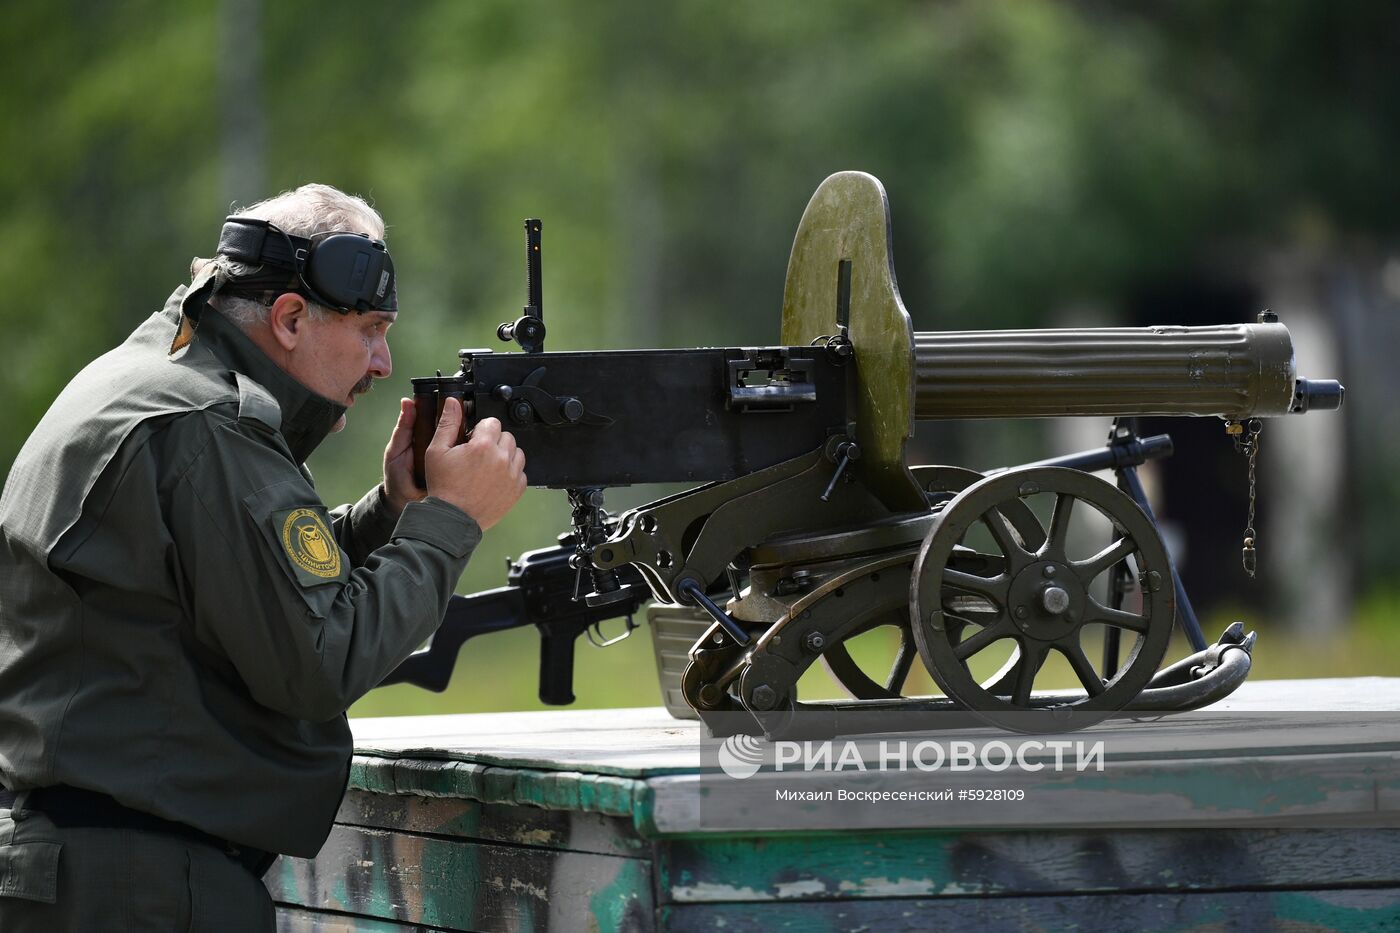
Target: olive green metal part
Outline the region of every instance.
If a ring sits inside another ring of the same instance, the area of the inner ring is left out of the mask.
[[[934,512],[925,510],[888,516],[853,526],[831,529],[814,534],[809,532],[787,533],[773,537],[751,550],[753,565],[808,562],[843,557],[853,557],[897,547],[912,547],[921,542],[934,518]]]
[[[727,615],[756,638],[743,646],[693,613],[661,617],[693,640],[687,668],[676,645],[657,653],[665,684],[701,714],[744,708],[755,714],[766,732],[780,728],[785,711],[812,706],[797,702],[796,679],[819,656],[857,699],[898,702],[916,648],[948,698],[916,702],[1025,711],[1029,707],[1117,708],[1145,688],[1171,629],[1171,594],[1154,594],[1152,642],[1142,664],[1102,685],[1077,640],[1086,587],[1070,581],[1051,587],[1037,574],[1070,570],[1051,561],[1028,576],[1008,566],[1053,544],[1018,492],[961,467],[908,467],[904,453],[916,419],[1142,415],[1267,416],[1287,414],[1294,405],[1296,376],[1290,334],[1269,316],[1251,325],[914,333],[893,272],[888,200],[880,181],[862,172],[842,172],[827,178],[812,196],[796,232],[785,284],[780,337],[784,346],[820,345],[849,368],[847,426],[832,429],[823,448],[764,470],[653,502],[624,514],[611,537],[592,552],[595,568],[636,565],[659,601],[675,604],[685,584],[711,585],[735,561],[750,567],[750,586],[726,606]],[[969,651],[964,587],[985,571],[1003,616],[1013,611],[1048,619],[1037,631],[1049,639],[1024,633],[1009,616],[997,622],[1018,645],[1018,655],[985,684],[973,681],[957,651]],[[1086,501],[1128,527],[1140,565],[1166,565],[1151,523],[1109,485],[1068,470],[1036,472],[1065,482],[1060,502]],[[902,639],[888,676],[878,680],[857,669],[843,642],[883,624],[898,626]],[[1030,696],[1040,663],[1051,648],[1063,653],[1084,682],[1085,696]],[[974,521],[987,521],[1014,552],[985,556],[960,545],[961,533]],[[989,490],[975,512],[950,525],[950,510],[964,510],[972,487]],[[940,543],[931,565],[929,540]]]
[[[1169,645],[1175,610],[1167,555],[1153,522],[1125,493],[1087,473],[1060,467],[1030,467],[994,474],[962,490],[938,515],[914,562],[909,598],[915,641],[927,669],[946,694],[995,724],[1017,731],[1055,731],[1070,722],[1052,715],[1028,719],[1035,681],[1050,650],[1064,655],[1085,690],[1080,698],[1059,702],[1060,711],[1107,715],[1127,707],[1149,684]],[[1143,582],[1143,604],[1138,614],[1101,605],[1090,593],[1091,582],[1130,556]],[[1080,639],[1086,625],[1112,626],[1126,631],[1131,643],[1128,660],[1106,680],[1089,660]],[[971,573],[952,566],[956,548],[976,524],[985,524],[1006,561],[995,574]],[[1040,494],[1054,495],[1054,507],[1039,545],[1027,543],[1002,516],[1007,504]],[[1071,514],[1076,510],[1098,514],[1112,522],[1117,537],[1107,548],[1078,560],[1070,547]],[[969,663],[975,654],[1004,639],[1017,644],[1016,663],[983,685],[973,676]],[[951,607],[949,596],[959,592],[975,595],[988,610],[974,616]]]
[[[852,410],[861,457],[851,465],[859,479],[878,495],[892,512],[924,508],[924,498],[907,470],[904,453],[906,441],[913,435],[914,410],[913,383],[914,363],[912,323],[900,297],[893,272],[888,202],[883,186],[874,176],[859,172],[841,172],[828,177],[815,192],[802,217],[794,240],[785,283],[780,342],[790,347],[839,334],[839,315],[846,315],[856,370]]]
[[[852,699],[862,700],[877,699],[893,700],[902,698],[905,683],[917,657],[917,648],[914,643],[906,609],[902,605],[894,611],[876,619],[862,629],[851,633],[847,640],[881,627],[893,628],[899,640],[886,674],[878,681],[858,665],[847,649],[845,640],[830,646],[822,653],[821,660],[828,673]]]
[[[745,704],[763,711],[796,708],[796,680],[820,657],[827,641],[838,643],[869,626],[876,619],[906,607],[910,568],[916,554],[912,545],[869,557],[818,562],[804,568],[810,575],[811,589],[782,598],[788,610],[776,619],[740,657],[732,658],[728,666],[709,681],[722,690],[728,690],[737,679],[740,683],[739,696]],[[774,691],[775,704],[771,707],[753,706],[752,688],[762,682]],[[777,574],[755,573],[755,587],[774,582]],[[730,608],[737,618],[745,616],[745,600],[735,601]],[[819,644],[809,640],[814,633],[821,639]]]
[[[658,601],[677,603],[680,581],[692,578],[705,587],[720,577],[735,555],[785,529],[830,527],[884,515],[881,503],[858,483],[846,484],[825,502],[820,497],[836,469],[820,449],[810,454],[730,481],[701,487],[630,510],[621,517],[616,532],[593,551],[592,561],[599,569],[614,569],[629,562],[638,568]]]
[[[822,661],[828,672],[854,700],[899,699],[918,649],[912,635],[908,606],[901,604],[897,610],[850,634],[848,638],[861,635],[873,628],[883,626],[893,627],[897,630],[898,644],[886,674],[879,682],[863,670],[849,653],[844,640],[828,644],[822,655]],[[925,465],[911,468],[911,472],[930,497],[939,500],[935,507],[940,509],[959,492],[984,478],[982,473],[962,467],[943,465]],[[1004,504],[1003,515],[1028,547],[1039,548],[1044,542],[1045,535],[1032,511],[1019,499]],[[984,565],[1000,558],[965,552],[959,555],[963,569],[985,572],[975,559],[969,563],[968,558],[980,558]],[[937,512],[920,513],[923,521],[917,525],[920,544],[937,516]],[[916,526],[906,520],[899,527],[914,531]]]
[[[935,332],[915,334],[915,418],[920,419],[1141,415],[1250,417],[1287,415],[1292,403],[1297,378],[1289,330],[1277,323],[1222,326]]]
[[[646,609],[647,629],[651,634],[663,705],[672,718],[689,720],[698,719],[698,715],[686,701],[682,686],[682,677],[689,662],[689,650],[716,624],[702,608],[656,602],[652,602]]]

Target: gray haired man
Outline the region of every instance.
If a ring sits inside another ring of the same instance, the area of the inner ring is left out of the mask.
[[[344,789],[352,746],[344,711],[434,631],[479,536],[509,510],[525,489],[524,455],[496,421],[483,421],[463,444],[460,405],[448,403],[426,457],[426,491],[411,479],[413,403],[405,398],[385,451],[382,482],[355,504],[327,510],[303,463],[373,382],[392,371],[387,332],[399,314],[381,217],[365,202],[324,185],[308,185],[253,206],[225,224],[218,253],[123,343],[82,370],[55,401],[18,455],[0,498],[0,898],[0,930],[272,930],[272,905],[259,879],[276,852],[312,857],[324,842]]]

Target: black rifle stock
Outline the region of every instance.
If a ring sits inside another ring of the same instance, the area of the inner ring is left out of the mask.
[[[540,635],[539,699],[547,705],[569,705],[575,700],[572,688],[575,643],[579,637],[608,620],[625,617],[629,618],[650,595],[636,573],[623,573],[625,598],[601,606],[574,599],[579,574],[571,564],[576,551],[572,543],[527,552],[511,563],[507,577],[508,585],[468,596],[453,595],[442,623],[430,642],[403,661],[379,686],[406,682],[437,693],[446,690],[461,648],[471,637],[534,624]]]

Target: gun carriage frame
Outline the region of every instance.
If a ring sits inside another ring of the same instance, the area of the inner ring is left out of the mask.
[[[543,607],[499,590],[456,600],[438,637],[385,682],[410,681],[441,690],[461,642],[480,632],[534,621],[542,631],[541,698],[569,703],[574,638],[603,619],[632,615],[650,598],[709,622],[693,643],[683,674],[662,664],[661,677],[715,733],[738,729],[774,735],[814,729],[828,734],[888,730],[889,711],[961,712],[1019,730],[1075,728],[1114,713],[1195,708],[1225,696],[1247,677],[1254,638],[1237,623],[1208,647],[1155,524],[1135,468],[1172,451],[1169,437],[1137,438],[1130,419],[1140,415],[1219,416],[1231,423],[1341,405],[1340,384],[1296,378],[1289,332],[1268,312],[1247,326],[915,333],[894,281],[887,198],[879,181],[863,173],[843,171],[818,187],[798,227],[786,280],[779,347],[546,353],[539,273],[540,223],[527,220],[528,295],[524,315],[497,331],[526,352],[461,351],[457,374],[414,379],[418,464],[446,396],[462,398],[469,422],[498,417],[530,454],[530,484],[567,489],[573,529],[556,548],[526,554],[511,570],[518,593],[548,594]],[[1063,416],[1120,415],[1105,448],[985,475],[959,466],[909,467],[904,452],[916,419]],[[672,480],[704,484],[612,517],[603,510],[605,487]],[[890,672],[877,678],[857,667],[846,645],[882,625],[900,633]],[[796,681],[819,659],[852,697],[849,702],[801,703]],[[1081,686],[1077,693],[1038,692],[1035,681],[1050,653],[1062,655]],[[1082,556],[1071,546],[1070,519],[1087,513],[1111,530],[1108,540]],[[908,698],[902,694],[916,656],[945,696]],[[990,676],[976,673],[971,659],[998,641],[1015,645],[1007,663]],[[1158,671],[1178,620],[1196,654]],[[1096,667],[1080,637],[1089,626],[1101,630],[1102,660]],[[1088,475],[1109,468],[1117,485]],[[1049,500],[1048,517],[1030,506]]]

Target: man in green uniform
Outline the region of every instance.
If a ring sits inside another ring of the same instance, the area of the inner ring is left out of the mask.
[[[81,371],[54,403],[16,458],[0,500],[0,911],[0,931],[272,930],[272,905],[260,878],[275,852],[313,857],[327,836],[347,779],[351,742],[344,711],[434,631],[481,532],[501,518],[525,489],[524,456],[495,420],[485,420],[461,443],[462,408],[450,400],[426,456],[426,491],[412,482],[412,402],[405,399],[385,452],[383,482],[355,504],[327,511],[303,463],[374,380],[391,374],[386,332],[397,315],[392,263],[382,242],[383,222],[365,202],[325,186],[309,185],[259,204],[225,225],[217,254],[123,343]]]

